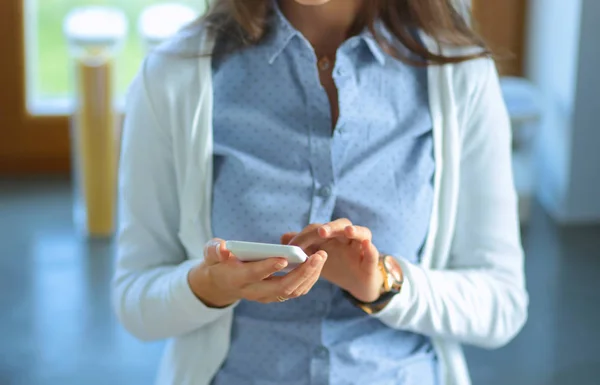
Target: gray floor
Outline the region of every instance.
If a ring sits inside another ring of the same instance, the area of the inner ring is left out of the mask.
[[[63,385],[78,384],[151,384],[162,345],[162,343],[143,344],[128,336],[116,322],[110,310],[109,281],[113,264],[111,246],[103,242],[87,242],[75,233],[71,219],[71,189],[65,179],[43,179],[34,181],[0,181],[0,384],[58,384]],[[537,206],[524,240],[527,256],[528,285],[531,297],[530,320],[522,334],[506,348],[491,352],[469,348],[467,352],[475,384],[497,385],[585,385],[600,384],[600,279],[600,227],[557,228]]]

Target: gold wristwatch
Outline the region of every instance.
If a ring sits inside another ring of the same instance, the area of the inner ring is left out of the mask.
[[[388,255],[384,255],[380,257],[378,266],[383,277],[383,284],[381,288],[380,297],[373,302],[367,303],[358,300],[348,293],[347,294],[355,304],[368,314],[374,314],[384,309],[394,296],[400,293],[404,279],[402,269],[399,263],[393,256]]]

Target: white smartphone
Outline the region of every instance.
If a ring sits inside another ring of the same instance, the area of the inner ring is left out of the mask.
[[[264,260],[269,258],[278,257],[284,258],[288,261],[288,265],[284,271],[284,272],[288,272],[294,269],[306,261],[309,258],[299,246],[293,246],[272,244],[236,241],[226,241],[226,247],[238,260],[245,262],[252,262]]]

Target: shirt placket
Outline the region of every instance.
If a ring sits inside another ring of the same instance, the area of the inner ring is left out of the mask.
[[[335,177],[332,163],[331,146],[331,114],[327,95],[320,83],[316,69],[316,59],[313,59],[314,67],[312,71],[305,71],[309,74],[315,74],[309,76],[307,105],[310,124],[310,164],[313,177],[313,190],[310,215],[310,223],[325,223],[330,222],[335,205],[336,193]]]
[[[351,143],[351,138],[356,134],[355,130],[361,127],[350,127],[356,114],[360,113],[358,110],[359,106],[355,101],[358,94],[358,88],[352,70],[352,66],[349,59],[346,55],[345,46],[339,51],[333,74],[333,78],[338,91],[339,115],[338,120],[331,141],[331,161],[334,178],[336,181],[340,181],[341,172],[345,166],[346,158],[346,154]],[[351,48],[355,48],[359,41],[355,39],[349,42]]]
[[[308,160],[313,180],[313,185],[309,218],[309,223],[325,223],[330,221],[335,205],[336,196],[334,175],[331,152],[331,115],[327,95],[320,83],[316,67],[316,57],[307,41],[303,41],[307,49],[302,51],[296,63],[299,77],[303,80],[306,104],[306,115],[308,119],[309,149]],[[310,385],[329,385],[329,381],[331,368],[329,351],[323,344],[321,338],[314,343],[310,355]],[[325,316],[329,308],[331,300],[331,291],[329,287],[322,287],[322,293],[314,307],[320,313]],[[316,328],[320,329],[318,334],[322,336],[322,322],[317,322]]]

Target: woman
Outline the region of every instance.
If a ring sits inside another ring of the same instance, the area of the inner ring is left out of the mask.
[[[216,0],[207,16],[148,58],[130,91],[120,173],[121,220],[115,283],[115,309],[126,328],[142,340],[170,339],[158,375],[158,384],[333,384],[462,385],[470,382],[460,343],[492,348],[502,346],[516,335],[526,320],[528,297],[524,287],[523,262],[510,161],[510,129],[494,65],[486,50],[448,0]],[[310,255],[308,262],[287,275],[277,274],[287,266],[280,257],[254,263],[240,263],[224,246],[227,239],[299,245]]]

